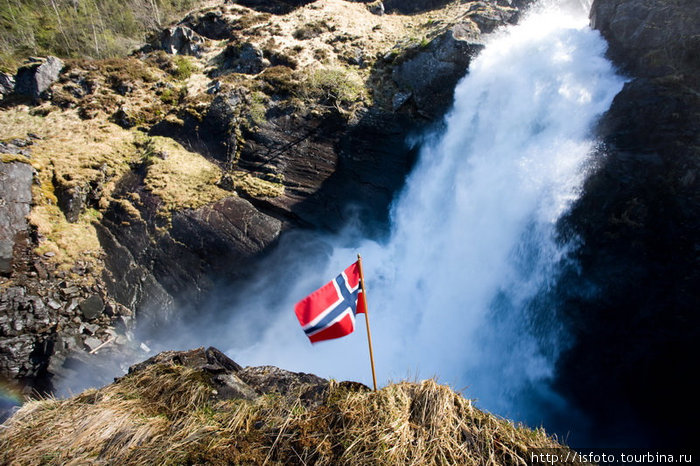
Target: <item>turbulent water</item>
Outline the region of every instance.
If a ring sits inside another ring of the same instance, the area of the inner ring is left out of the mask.
[[[547,388],[558,353],[568,343],[556,319],[556,309],[547,304],[546,293],[569,246],[555,243],[555,224],[579,193],[594,144],[590,132],[597,117],[607,109],[623,83],[604,56],[606,45],[598,33],[589,29],[586,9],[549,6],[529,14],[520,24],[492,35],[484,51],[473,61],[468,74],[456,87],[454,105],[441,132],[422,138],[419,161],[393,206],[391,235],[382,243],[357,238],[351,225],[346,235],[330,238],[289,236],[270,259],[269,272],[250,285],[224,313],[234,316],[224,324],[218,319],[216,336],[200,334],[195,338],[203,344],[217,343],[242,364],[270,364],[332,378],[371,381],[364,327],[349,337],[311,346],[295,319],[292,305],[306,294],[326,282],[355,260],[357,251],[363,253],[379,383],[406,378],[435,377],[474,398],[486,409],[531,422],[540,422],[531,399],[556,405],[557,399]]]

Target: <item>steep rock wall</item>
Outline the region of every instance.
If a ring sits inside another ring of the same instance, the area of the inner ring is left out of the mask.
[[[559,384],[565,394],[593,417],[592,436],[625,446],[633,437],[641,445],[688,445],[697,410],[692,401],[700,387],[686,375],[692,365],[700,328],[697,311],[700,300],[700,98],[700,64],[697,51],[700,34],[700,12],[695,1],[641,0],[596,0],[591,9],[591,21],[610,43],[609,56],[630,79],[596,129],[601,141],[597,166],[585,186],[584,193],[561,229],[565,236],[578,236],[583,243],[577,255],[581,270],[568,272],[562,279],[565,309],[576,344],[560,361]]]

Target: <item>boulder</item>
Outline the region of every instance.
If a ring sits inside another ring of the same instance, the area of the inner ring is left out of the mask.
[[[15,80],[13,76],[9,74],[4,72],[0,72],[0,96],[10,95],[14,90],[15,84]]]
[[[381,0],[376,2],[374,2],[367,5],[368,11],[373,14],[380,16],[384,15],[385,11],[385,9],[384,5]]]
[[[7,274],[11,272],[15,245],[19,235],[25,233],[27,229],[26,217],[30,211],[32,196],[31,189],[34,173],[34,169],[28,164],[17,162],[6,163],[0,161],[0,273]]]
[[[166,53],[174,55],[191,55],[197,57],[202,57],[204,39],[194,31],[188,27],[184,26],[175,26],[177,27],[168,28],[163,31],[161,35],[160,42],[161,47]]]
[[[217,9],[216,10],[208,11],[201,13],[193,13],[185,18],[181,23],[193,30],[199,35],[212,40],[223,40],[231,37],[234,30],[234,23],[229,15],[224,14],[221,10]]]
[[[176,365],[188,367],[197,370],[215,388],[212,398],[220,400],[227,399],[242,399],[251,400],[265,394],[274,394],[284,397],[299,398],[306,406],[317,405],[322,402],[329,384],[328,380],[309,374],[292,372],[271,366],[251,367],[243,368],[216,348],[210,347],[206,349],[200,348],[188,351],[169,351],[163,352],[141,363],[135,364],[129,368],[128,374],[135,374],[153,365]]]
[[[232,72],[247,74],[257,74],[261,72],[266,68],[270,66],[270,62],[264,56],[262,49],[256,45],[249,42],[240,44],[230,45],[221,53],[222,65],[216,74],[220,75]]]
[[[105,306],[104,302],[99,295],[95,294],[86,299],[79,304],[79,307],[82,313],[84,319],[88,320],[92,320],[98,317],[103,313]]]
[[[64,66],[63,61],[54,56],[50,56],[45,59],[40,61],[32,62],[19,68],[15,78],[15,86],[14,90],[16,94],[30,97],[34,99],[38,99],[46,97],[46,93],[54,82],[58,80],[60,73]]]

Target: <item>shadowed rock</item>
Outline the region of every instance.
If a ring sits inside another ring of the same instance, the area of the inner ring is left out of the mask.
[[[26,217],[29,213],[32,199],[31,188],[34,170],[29,164],[14,162],[10,163],[0,162],[0,273],[6,274],[11,272],[15,244],[17,240],[17,236],[27,230],[27,224]]]
[[[165,29],[161,36],[161,47],[166,53],[174,55],[191,55],[197,57],[201,57],[203,50],[203,45],[204,39],[198,34],[190,28],[183,26],[176,26],[176,27]]]
[[[576,343],[559,360],[557,385],[575,406],[591,415],[593,436],[606,442],[630,445],[628,439],[635,439],[639,446],[681,446],[691,444],[696,417],[688,407],[700,389],[697,382],[687,377],[687,368],[695,365],[700,325],[697,311],[700,300],[700,110],[698,49],[700,13],[695,0],[596,0],[591,11],[592,24],[609,40],[609,57],[634,78],[628,81],[598,125],[596,134],[601,140],[597,169],[586,181],[583,194],[561,226],[567,237],[575,236],[582,246],[577,253],[577,270],[569,270],[561,279],[565,318]],[[664,399],[664,404],[649,403],[650,399]]]
[[[4,72],[0,72],[0,96],[3,96],[11,94],[14,91],[15,81],[13,76],[9,74]]]
[[[58,80],[60,73],[64,66],[63,61],[54,56],[49,56],[44,60],[37,62],[33,62],[20,68],[15,77],[15,86],[14,90],[16,94],[27,96],[36,99],[44,97],[52,84]]]
[[[188,351],[169,351],[163,352],[143,362],[130,367],[128,373],[134,374],[156,364],[185,366],[200,371],[210,384],[216,388],[215,399],[244,399],[251,400],[263,394],[276,394],[285,397],[299,397],[306,406],[317,405],[322,402],[329,384],[327,380],[311,374],[291,372],[272,366],[250,367],[243,368],[216,348],[210,347],[206,349],[200,348]]]

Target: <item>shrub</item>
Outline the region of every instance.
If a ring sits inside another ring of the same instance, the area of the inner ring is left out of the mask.
[[[181,56],[177,56],[173,58],[174,70],[171,74],[178,80],[185,80],[189,78],[196,69],[192,63],[188,58]]]
[[[305,97],[317,99],[326,104],[331,104],[338,108],[347,107],[362,99],[363,85],[358,76],[342,68],[322,68],[313,72],[306,81],[304,89]]]

